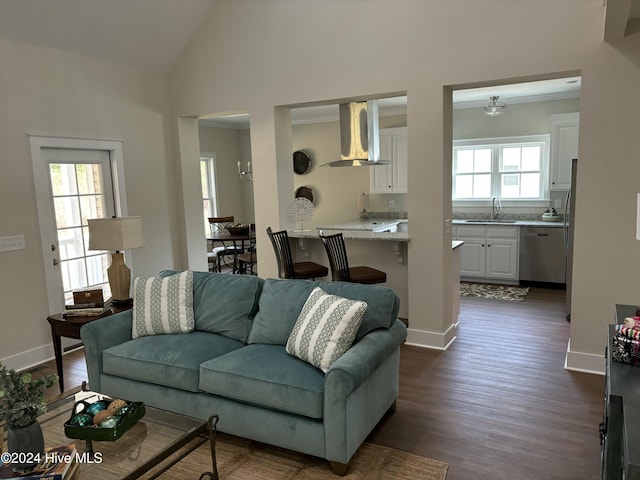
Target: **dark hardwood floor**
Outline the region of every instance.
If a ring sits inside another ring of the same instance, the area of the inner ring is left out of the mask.
[[[449,464],[448,480],[594,480],[599,478],[600,451],[597,426],[601,420],[604,389],[604,376],[567,371],[563,368],[570,327],[564,318],[564,291],[532,288],[524,302],[506,302],[463,297],[457,339],[446,352],[403,345],[401,354],[400,391],[396,412],[384,418],[369,438],[371,442],[443,461]],[[79,349],[64,356],[66,387],[78,385],[86,378],[83,351]],[[54,362],[48,362],[35,369],[40,374],[56,371]],[[47,393],[50,398],[59,394],[56,385]]]
[[[602,418],[604,376],[567,371],[563,368],[570,328],[564,317],[564,291],[532,288],[524,302],[505,302],[463,297],[457,338],[447,351],[442,352],[406,346],[401,350],[401,391],[396,413],[385,418],[369,438],[372,442],[447,462],[449,466],[447,480],[587,480],[599,478],[600,455],[598,425]]]

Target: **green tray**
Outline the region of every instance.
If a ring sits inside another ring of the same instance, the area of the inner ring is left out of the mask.
[[[87,403],[82,400],[75,403],[70,416],[64,426],[65,435],[71,439],[93,440],[100,441],[114,441],[121,437],[124,433],[133,427],[145,414],[145,407],[143,402],[127,402],[127,405],[133,406],[132,411],[122,418],[121,422],[116,426],[112,428],[108,428],[92,426],[78,426],[70,424],[71,419],[77,414],[83,412],[76,410],[80,404],[86,407]],[[110,403],[113,400],[106,398],[102,399]]]

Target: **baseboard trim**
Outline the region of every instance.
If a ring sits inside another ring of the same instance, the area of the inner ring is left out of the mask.
[[[441,350],[447,350],[451,344],[455,341],[457,324],[452,324],[444,333],[440,333],[414,329],[409,328],[408,331],[406,345],[417,346],[417,347]]]
[[[2,363],[8,368],[14,369],[17,371],[22,371],[36,366],[40,364],[51,360],[55,357],[53,347],[51,343],[38,347],[1,359]]]
[[[567,370],[593,374],[604,375],[606,363],[604,355],[597,355],[580,352],[571,351],[571,341],[569,338],[565,360],[564,368]]]

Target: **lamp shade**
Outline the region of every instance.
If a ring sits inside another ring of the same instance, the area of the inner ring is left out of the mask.
[[[89,237],[89,250],[113,250],[120,251],[140,248],[144,246],[144,241],[142,231],[142,221],[140,216],[134,216],[130,217],[106,218],[88,219]]]

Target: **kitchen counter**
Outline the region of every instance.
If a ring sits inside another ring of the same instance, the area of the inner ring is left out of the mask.
[[[486,225],[509,226],[541,227],[562,228],[565,224],[561,221],[550,222],[539,220],[527,220],[507,221],[504,222],[481,219],[474,220],[470,219],[453,219],[452,222],[455,225]]]
[[[400,223],[408,223],[407,219],[372,218],[371,218],[359,218],[335,223],[318,226],[315,230],[330,230],[353,231],[372,231],[395,230]]]
[[[344,240],[370,240],[387,241],[406,242],[410,241],[409,233],[405,232],[376,232],[364,230],[347,230],[331,228],[322,228],[323,232],[327,235],[338,233],[343,233]],[[306,230],[302,231],[292,230],[287,231],[289,237],[303,239],[319,239],[318,230]]]

